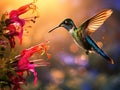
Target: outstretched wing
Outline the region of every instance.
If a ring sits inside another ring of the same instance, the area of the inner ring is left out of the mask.
[[[94,16],[82,24],[80,27],[84,29],[81,30],[85,30],[83,32],[87,33],[89,35],[96,31],[106,20],[107,18],[111,16],[112,12],[112,10],[111,9],[108,9],[104,10]]]

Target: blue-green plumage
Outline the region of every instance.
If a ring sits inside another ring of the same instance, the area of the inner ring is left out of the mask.
[[[85,49],[87,54],[89,54],[90,51],[94,51],[100,55],[104,58],[105,58],[106,61],[112,64],[114,64],[114,62],[110,57],[109,58],[107,54],[103,52],[103,50],[99,48],[95,42],[94,42],[90,36],[90,35],[98,29],[104,22],[112,13],[112,10],[108,9],[109,10],[104,10],[94,16],[86,21],[77,28],[72,20],[68,18],[69,19],[66,19],[56,27],[49,31],[50,32],[54,30],[59,27],[63,27],[67,30],[69,31],[69,32],[72,36],[75,42],[81,47]]]
[[[89,44],[89,47],[90,45],[92,49],[93,48],[95,52],[96,52],[106,59],[108,62],[112,62],[110,60],[112,59],[106,55],[103,51],[103,50],[98,47],[96,43],[92,40],[90,36],[88,36],[85,38],[86,40]]]

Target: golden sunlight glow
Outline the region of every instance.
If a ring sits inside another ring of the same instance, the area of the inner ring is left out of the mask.
[[[48,35],[48,31],[60,23],[66,18],[71,18],[75,22],[76,26],[78,22],[82,21],[81,18],[82,17],[84,16],[85,18],[84,14],[86,11],[86,4],[83,4],[82,0],[4,0],[4,1],[2,0],[0,4],[2,8],[0,8],[0,10],[6,11],[10,11],[14,9],[16,9],[31,2],[36,1],[35,5],[36,4],[38,8],[37,10],[40,17],[37,19],[36,23],[31,26],[33,26],[32,30],[29,30],[29,34],[27,36],[26,32],[23,37],[24,37],[23,44],[23,46],[27,44],[25,43],[31,44],[33,40],[35,44],[36,43],[37,43],[44,40],[50,40],[55,41],[64,39],[66,38],[67,40],[69,35],[70,36],[67,31],[63,28],[59,28],[55,31],[49,34]],[[24,16],[27,17],[32,16],[32,13],[27,12]],[[59,34],[55,34],[58,33],[59,31]],[[57,38],[54,38],[55,37]]]

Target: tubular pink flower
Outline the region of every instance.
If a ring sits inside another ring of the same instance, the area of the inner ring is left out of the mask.
[[[29,61],[29,59],[34,53],[39,52],[41,56],[41,54],[47,54],[47,49],[48,51],[47,47],[48,48],[47,42],[43,43],[42,43],[32,47],[28,49],[23,50],[19,56],[18,55],[19,59],[17,69],[17,71],[21,72],[22,70],[22,72],[27,71],[31,71],[33,73],[34,77],[34,84],[35,86],[38,79],[37,76],[37,71],[36,73],[35,67],[42,66],[46,66],[50,63],[44,61],[44,63],[41,59],[35,60],[33,60]]]
[[[6,37],[10,40],[11,46],[13,49],[15,45],[11,43],[14,43],[16,42],[14,41],[11,42],[11,37],[12,39],[13,40],[14,36],[17,36],[19,38],[20,42],[21,45],[22,43],[22,39],[24,27],[27,21],[30,21],[35,22],[35,18],[36,20],[37,16],[31,18],[27,18],[27,20],[23,18],[20,18],[19,16],[29,11],[30,10],[36,10],[36,5],[34,3],[30,3],[30,4],[25,5],[21,7],[16,10],[9,11],[11,12],[9,13],[8,14],[8,19],[5,20],[6,26],[6,30],[7,30],[5,34]]]

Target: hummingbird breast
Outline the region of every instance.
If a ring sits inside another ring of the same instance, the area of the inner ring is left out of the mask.
[[[78,43],[76,44],[80,46],[79,47],[84,49],[88,51],[92,51],[92,47],[86,39],[85,35],[79,31],[76,30],[73,34],[72,32],[72,35],[74,39],[75,43]]]

